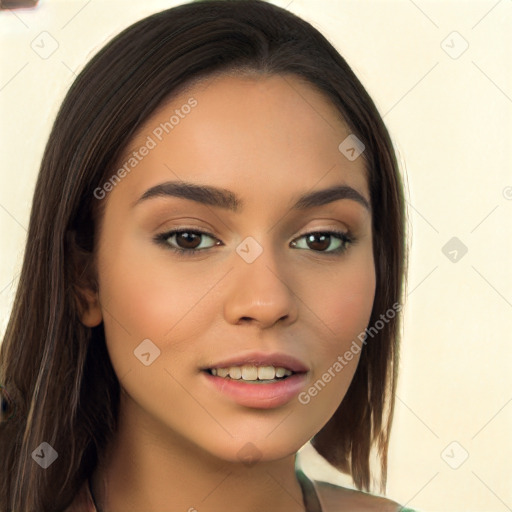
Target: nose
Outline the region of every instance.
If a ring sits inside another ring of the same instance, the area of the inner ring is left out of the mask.
[[[236,254],[234,258],[235,269],[230,274],[229,288],[225,297],[224,308],[224,314],[227,321],[234,325],[246,323],[254,323],[263,328],[268,328],[280,321],[286,325],[296,322],[298,311],[297,298],[290,286],[291,277],[283,268],[283,262],[278,262],[274,251],[266,247],[262,252],[253,262],[249,263]]]

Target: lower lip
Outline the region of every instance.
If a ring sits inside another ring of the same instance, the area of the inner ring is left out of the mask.
[[[284,405],[291,401],[305,386],[307,373],[294,374],[281,381],[270,383],[252,384],[239,380],[229,379],[212,375],[206,371],[202,371],[207,381],[222,393],[226,395],[240,405],[253,408],[268,409],[279,407]]]

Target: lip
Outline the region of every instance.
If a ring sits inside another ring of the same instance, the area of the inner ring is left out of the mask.
[[[251,353],[237,355],[227,358],[215,363],[210,366],[201,368],[201,370],[205,370],[213,368],[228,368],[232,366],[242,366],[246,365],[267,366],[282,367],[296,373],[304,373],[309,371],[309,368],[301,361],[295,357],[288,354],[275,352],[267,354],[260,352],[249,352]]]
[[[269,409],[283,406],[289,402],[304,388],[307,381],[307,373],[297,373],[292,375],[281,381],[270,383],[252,384],[239,380],[233,380],[226,378],[214,376],[205,370],[200,373],[206,381],[207,385],[212,386],[217,390],[238,404],[247,407],[261,409]]]

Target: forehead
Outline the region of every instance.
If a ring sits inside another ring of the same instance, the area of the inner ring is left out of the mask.
[[[368,198],[367,174],[364,159],[349,160],[338,148],[351,133],[339,112],[325,96],[311,85],[292,75],[259,75],[241,76],[217,75],[194,84],[161,105],[144,123],[129,143],[116,169],[124,165],[126,178],[115,193],[123,189],[132,203],[148,188],[165,181],[183,180],[239,190],[241,196],[262,195],[267,200],[288,195],[296,196],[298,191],[341,184],[352,185]]]

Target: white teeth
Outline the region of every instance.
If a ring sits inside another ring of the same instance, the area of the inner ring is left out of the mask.
[[[242,378],[242,371],[240,367],[230,367],[229,370],[229,376],[233,379],[234,379],[238,380]]]
[[[272,366],[262,366],[257,369],[257,376],[259,380],[270,380],[275,378],[276,373],[276,369]]]
[[[218,369],[214,369],[211,371],[215,370],[215,375],[217,375],[221,377],[227,377],[229,373],[229,369],[225,368],[220,368]]]
[[[262,380],[274,380],[274,379],[292,375],[293,372],[282,367],[266,366],[244,365],[240,367],[234,366],[227,368],[212,368],[211,371],[212,375],[222,377],[230,377],[230,379],[251,381]]]
[[[242,368],[242,379],[245,380],[257,380],[258,378],[258,368],[254,366],[245,366],[245,364]],[[229,372],[231,373],[232,368]]]

